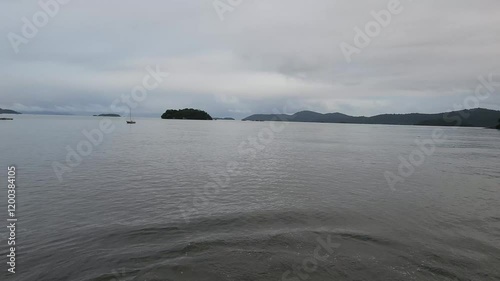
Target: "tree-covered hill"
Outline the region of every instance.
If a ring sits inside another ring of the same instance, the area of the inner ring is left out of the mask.
[[[22,113],[13,110],[5,109],[0,108],[0,114],[20,114]]]
[[[213,120],[213,119],[207,112],[200,110],[191,108],[187,108],[185,109],[175,110],[171,109],[167,110],[161,117],[163,119],[178,119],[197,120]]]

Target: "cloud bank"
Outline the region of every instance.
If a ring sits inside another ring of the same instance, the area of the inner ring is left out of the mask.
[[[268,113],[290,101],[297,105],[297,110],[307,109],[322,112],[341,112],[352,115],[372,115],[381,113],[436,112],[448,110],[474,92],[478,77],[500,72],[500,37],[500,2],[493,0],[476,1],[454,0],[433,1],[427,0],[417,1],[401,0],[402,13],[392,16],[390,24],[382,29],[360,53],[352,56],[352,62],[347,62],[340,47],[342,42],[353,43],[357,28],[363,29],[373,18],[371,12],[384,10],[390,1],[276,0],[243,0],[223,13],[223,21],[212,0],[183,1],[179,0],[154,0],[138,1],[116,0],[72,0],[60,6],[58,12],[25,44],[20,44],[16,54],[8,35],[13,33],[21,36],[25,18],[29,20],[42,8],[36,1],[4,1],[0,2],[0,32],[6,38],[0,42],[0,107],[24,111],[48,110],[84,113],[107,112],[113,100],[140,84],[147,66],[159,65],[171,75],[159,88],[151,92],[137,110],[138,114],[160,114],[168,108],[199,107],[218,117],[231,116],[239,118],[255,113]],[[494,95],[482,107],[500,109],[500,95]],[[232,1],[220,0],[230,5]],[[57,0],[41,0],[45,3]]]

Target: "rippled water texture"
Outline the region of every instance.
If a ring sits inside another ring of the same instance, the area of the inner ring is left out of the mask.
[[[384,176],[386,170],[398,175],[399,156],[407,158],[417,147],[415,140],[430,140],[434,127],[288,123],[282,128],[266,122],[210,121],[171,121],[140,118],[135,126],[128,126],[123,119],[114,119],[116,130],[105,138],[82,163],[63,175],[62,182],[58,181],[52,167],[54,161],[66,164],[67,146],[74,149],[84,137],[81,130],[98,128],[99,119],[90,117],[66,117],[16,116],[14,121],[0,123],[1,213],[6,224],[6,166],[16,164],[18,172],[18,259],[16,275],[6,274],[7,233],[4,226],[1,234],[2,280],[102,280],[198,280],[500,280],[500,131],[475,128],[441,128],[447,136],[414,172],[391,189]]]

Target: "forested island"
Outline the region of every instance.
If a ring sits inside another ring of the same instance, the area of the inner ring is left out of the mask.
[[[500,128],[500,126],[497,121],[500,117],[500,111],[480,108],[471,109],[441,113],[431,114],[414,113],[406,114],[383,114],[370,117],[360,116],[351,116],[340,113],[330,113],[324,114],[311,111],[302,111],[292,115],[284,114],[256,114],[243,119],[243,121],[276,121],[299,122],[341,123],[356,124],[376,124],[399,125],[443,126],[478,127],[495,128]]]
[[[4,109],[0,108],[0,114],[22,114],[22,113],[12,110],[8,109]]]
[[[93,116],[100,117],[122,117],[118,114],[101,114],[97,115],[93,115]]]
[[[161,117],[163,119],[177,119],[196,120],[213,120],[213,118],[206,112],[201,110],[190,108],[186,108],[184,109],[176,110],[170,109],[165,112]]]

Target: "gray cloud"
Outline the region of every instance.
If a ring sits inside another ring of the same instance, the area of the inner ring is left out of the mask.
[[[15,55],[7,37],[8,32],[21,33],[22,17],[31,17],[39,8],[37,2],[1,0],[0,5],[0,32],[5,38],[0,44],[0,107],[23,110],[36,109],[99,112],[107,109],[112,101],[141,82],[147,65],[160,65],[172,75],[140,105],[139,114],[163,112],[168,107],[198,107],[208,110],[212,115],[242,117],[254,113],[267,113],[290,100],[299,105],[298,109],[306,109],[324,112],[340,111],[348,114],[369,115],[386,112],[432,112],[450,109],[475,90],[478,75],[500,72],[498,61],[500,49],[500,2],[493,0],[475,1],[456,0],[432,1],[401,1],[404,9],[361,53],[354,56],[352,63],[347,63],[339,47],[340,43],[353,41],[355,26],[362,27],[373,18],[369,12],[384,9],[389,1],[354,1],[245,0],[220,22],[211,0],[186,1],[170,0],[124,1],[73,0],[60,11],[28,44],[20,46],[20,52]],[[485,106],[498,108],[500,99],[497,95],[490,98]]]

